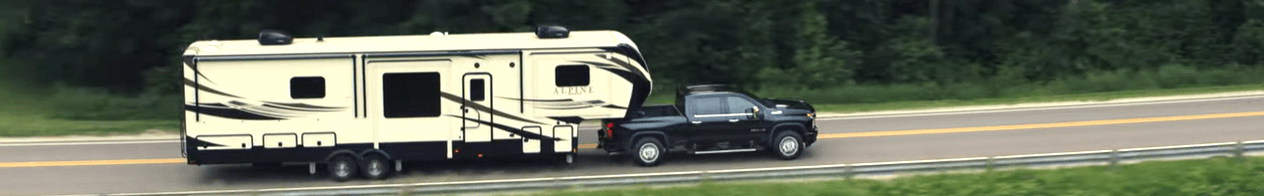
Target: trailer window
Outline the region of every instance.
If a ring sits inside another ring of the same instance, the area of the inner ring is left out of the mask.
[[[418,117],[432,117],[439,116],[440,112],[440,75],[436,72],[427,72],[423,73],[391,73],[383,74],[383,105],[384,117],[389,118]]]
[[[294,99],[302,99],[323,98],[325,95],[325,81],[323,77],[293,77],[290,81],[290,96]]]
[[[485,83],[483,79],[473,79],[469,81],[469,99],[472,101],[481,101],[485,100]]]
[[[588,86],[590,82],[589,69],[588,65],[562,65],[555,68],[555,78],[556,86],[560,87],[571,86]]]

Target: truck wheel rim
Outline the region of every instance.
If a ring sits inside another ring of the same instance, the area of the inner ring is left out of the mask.
[[[657,159],[659,151],[657,145],[653,143],[645,143],[640,149],[640,157],[642,161],[647,162],[653,162]]]
[[[782,139],[780,143],[780,152],[784,155],[789,156],[794,154],[797,153],[798,149],[798,143],[796,139],[792,137],[787,136]]]

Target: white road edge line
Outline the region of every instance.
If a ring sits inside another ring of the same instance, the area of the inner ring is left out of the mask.
[[[181,141],[178,138],[173,140],[168,140],[146,141],[129,141],[107,142],[63,142],[41,143],[26,143],[4,144],[0,144],[0,147],[6,147],[29,146],[62,146],[85,145],[104,145],[127,144],[138,144],[161,143],[177,143]]]
[[[995,113],[1010,112],[1032,111],[1070,109],[1113,107],[1147,105],[1186,103],[1199,102],[1222,101],[1230,100],[1251,99],[1255,99],[1264,98],[1264,96],[1248,96],[1246,97],[1214,98],[1186,100],[1159,101],[1151,102],[1125,103],[1092,105],[1074,106],[1060,106],[1031,108],[1009,109],[1002,109],[979,111],[946,112],[938,113],[908,114],[877,115],[871,116],[843,117],[823,117],[817,121],[849,120],[884,118],[917,117],[926,116],[958,115],[965,114]]]
[[[160,195],[183,194],[203,194],[226,193],[255,192],[293,191],[339,189],[373,188],[384,187],[423,186],[469,184],[507,182],[523,182],[605,178],[634,177],[664,176],[715,173],[726,173],[752,171],[767,171],[832,167],[843,166],[851,167],[862,166],[872,166],[917,163],[954,161],[969,161],[986,160],[988,157],[970,157],[968,158],[932,159],[924,160],[879,162],[873,163],[839,164],[759,168],[735,169],[651,173],[578,176],[543,178],[488,180],[453,182],[438,182],[395,184],[336,186],[256,189],[219,190],[201,191],[172,192],[138,193],[108,194],[109,195]],[[1108,152],[1111,150],[1094,150],[1092,151],[1085,151],[1003,156],[997,156],[993,158],[1006,158],[1029,157],[1037,155],[1064,155]],[[1146,149],[1221,145],[1235,142],[1221,142],[1217,143],[1211,143],[1184,145],[1120,149],[1119,151],[1129,151],[1137,149]],[[1264,142],[1264,140],[1255,140],[1253,141],[1242,141],[1243,144]]]

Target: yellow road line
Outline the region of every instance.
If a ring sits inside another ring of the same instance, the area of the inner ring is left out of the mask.
[[[187,160],[183,158],[167,158],[165,159],[139,159],[117,160],[98,160],[76,161],[51,161],[29,162],[0,162],[0,168],[32,167],[42,167],[65,166],[87,166],[110,165],[121,165],[144,164],[183,164]]]
[[[597,148],[597,144],[593,143],[595,144],[581,144],[577,146],[581,149]]]
[[[1052,128],[1107,125],[1158,122],[1195,120],[1260,116],[1264,116],[1264,111],[1252,112],[1230,113],[1162,117],[1101,120],[1031,124],[973,127],[948,128],[866,132],[821,134],[817,139],[827,139],[912,135],[935,134],[977,132],[1018,130]],[[184,164],[187,160],[183,158],[171,158],[167,159],[145,159],[111,160],[63,161],[19,162],[0,162],[0,168],[33,167],[76,166],[117,165],[148,164]],[[587,149],[596,148],[596,144],[580,144],[579,148]]]
[[[1197,115],[1177,116],[1142,118],[1103,120],[1082,121],[1051,123],[1029,124],[993,126],[928,129],[885,131],[846,133],[820,134],[817,139],[827,139],[888,136],[913,135],[955,133],[975,132],[998,131],[1034,129],[1070,127],[1123,124],[1176,121],[1212,119],[1259,116],[1264,116],[1264,111],[1251,112],[1231,113]]]

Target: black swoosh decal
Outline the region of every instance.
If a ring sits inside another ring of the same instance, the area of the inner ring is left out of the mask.
[[[588,61],[576,61],[574,62],[583,63],[593,65],[599,68],[610,72],[616,75],[633,84],[637,84],[637,81],[649,81],[640,76],[633,73],[627,70],[618,69],[615,65],[611,64],[598,62]]]
[[[585,103],[579,102],[560,102],[558,103],[536,103],[533,105],[542,106],[562,107],[569,106],[575,106],[590,105]]]
[[[198,139],[194,137],[185,136],[187,144],[185,145],[190,146],[199,147],[203,146],[212,147],[222,147],[227,145],[225,145],[208,142]]]
[[[648,77],[648,73],[643,72],[643,71],[630,63],[625,61],[619,60],[616,58],[602,58],[619,65],[625,69],[630,70],[628,71],[635,70],[636,70],[636,73],[642,76]]]
[[[591,108],[595,106],[589,105],[580,105],[578,106],[559,106],[555,107],[541,106],[537,106],[536,108],[546,109],[559,110],[563,110],[582,109]]]
[[[449,100],[454,102],[461,103],[466,107],[472,108],[478,111],[491,113],[494,115],[500,116],[508,118],[515,120],[537,124],[545,124],[545,123],[523,118],[500,111],[492,109],[486,106],[480,105],[476,103],[471,103],[460,97],[447,93],[440,93],[441,97]]]
[[[201,107],[190,105],[185,105],[185,110],[193,111],[197,113],[220,117],[233,119],[250,120],[281,120],[281,118],[271,117],[240,110],[227,108],[211,107]]]
[[[447,115],[449,116],[459,118],[466,120],[477,122],[481,124],[492,126],[494,128],[500,129],[505,131],[519,135],[525,138],[541,140],[552,139],[550,140],[559,141],[563,139],[558,138],[547,137],[540,134],[528,132],[520,129],[515,128],[500,124],[493,123],[476,119],[468,118],[457,115]]]
[[[548,117],[548,118],[573,124],[578,124],[583,121],[583,118],[578,117],[574,116],[568,116],[566,117]]]
[[[264,102],[267,104],[271,104],[290,107],[295,108],[311,109],[318,110],[325,109],[323,110],[344,109],[347,107],[326,106],[322,106],[312,105],[304,103],[290,103],[268,102]]]
[[[234,98],[242,98],[242,97],[223,92],[218,90],[214,89],[198,84],[187,78],[185,78],[184,81],[184,85],[187,86],[193,87],[198,90],[201,90],[215,94],[226,96]]]
[[[601,106],[604,108],[621,109],[629,109],[629,108],[616,105],[612,104],[608,104],[608,105]]]
[[[304,112],[332,112],[343,111],[347,107],[331,107],[310,105],[302,103],[296,103],[298,104],[290,103],[264,102],[263,107],[282,110]]]
[[[519,101],[538,102],[570,102],[574,100],[568,98],[560,99],[522,99],[506,97],[499,97],[501,98],[514,100]]]

